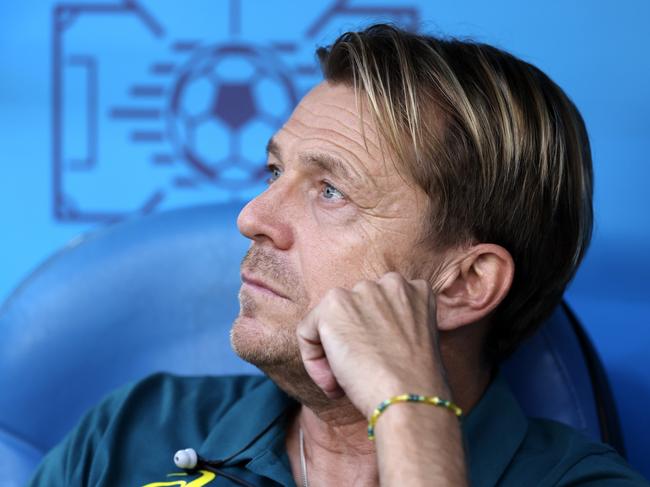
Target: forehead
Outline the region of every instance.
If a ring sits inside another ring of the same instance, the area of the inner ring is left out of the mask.
[[[382,150],[382,145],[372,116],[365,106],[362,95],[358,100],[353,88],[342,84],[332,84],[328,82],[322,82],[309,92],[300,102],[287,122],[275,136],[274,140],[283,152],[290,152],[297,157],[302,152],[315,150],[327,152],[340,158],[354,169],[364,171],[370,176],[385,175],[386,152]]]

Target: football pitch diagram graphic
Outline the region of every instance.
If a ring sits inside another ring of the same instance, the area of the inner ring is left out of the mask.
[[[418,9],[403,5],[359,4],[346,0],[316,3],[292,29],[272,29],[274,38],[258,34],[267,16],[280,15],[268,6],[282,2],[257,2],[213,0],[163,1],[126,0],[114,3],[60,3],[54,8],[52,22],[52,135],[53,215],[61,222],[108,222],[133,214],[198,203],[246,200],[264,188],[265,143],[288,117],[302,95],[322,78],[313,53],[318,41],[332,42],[343,26],[355,28],[368,24],[368,18],[394,22],[414,30],[418,23]],[[284,8],[290,13],[293,3],[285,1]]]

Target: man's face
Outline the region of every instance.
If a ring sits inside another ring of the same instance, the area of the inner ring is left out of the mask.
[[[241,357],[259,366],[270,366],[297,361],[298,350],[295,332],[297,323],[322,299],[326,291],[334,287],[350,288],[361,279],[375,279],[389,271],[399,271],[409,279],[418,257],[415,240],[419,234],[426,208],[426,197],[423,191],[397,173],[392,161],[380,145],[377,130],[369,112],[364,108],[362,123],[352,87],[324,82],[308,93],[269,144],[269,187],[242,210],[237,221],[241,233],[253,241],[241,267],[243,283],[240,292],[240,313],[233,326],[231,336],[233,347]]]

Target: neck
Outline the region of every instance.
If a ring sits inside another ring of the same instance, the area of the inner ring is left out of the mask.
[[[294,476],[298,485],[301,485],[299,430],[303,429],[308,476],[313,485],[324,484],[319,480],[327,478],[327,485],[379,485],[379,474],[374,443],[367,439],[367,419],[345,398],[334,401],[324,401],[321,395],[306,394],[298,398],[302,404],[288,425],[286,437],[286,445]],[[450,337],[447,347],[441,343],[441,351],[447,372],[446,378],[451,391],[453,400],[467,413],[477,404],[490,381],[491,371],[478,362],[471,364],[466,363],[467,355],[459,354],[455,346],[455,341],[463,341],[461,337]],[[306,392],[312,386],[305,386],[301,392]]]
[[[297,485],[302,485],[302,475],[300,463],[299,429],[303,430],[308,479],[312,485],[343,485],[367,486],[379,484],[379,475],[374,444],[367,439],[367,420],[349,403],[349,407],[341,404],[339,409],[318,414],[308,407],[303,405],[289,424],[286,436],[286,446]],[[327,483],[320,480],[327,479]]]
[[[352,404],[346,397],[335,400],[329,400],[311,380],[300,362],[295,364],[267,367],[263,371],[282,389],[302,403],[288,423],[286,434],[286,447],[296,485],[302,485],[302,476],[300,458],[299,430],[303,430],[308,477],[312,485],[378,485],[378,471],[374,444],[367,439],[367,419]]]

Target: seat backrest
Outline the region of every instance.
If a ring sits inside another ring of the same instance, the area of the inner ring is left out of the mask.
[[[585,331],[566,303],[561,303],[536,333],[524,342],[502,366],[502,370],[523,409],[529,417],[549,418],[571,426],[591,438],[611,445],[625,456],[622,434],[615,404],[601,361]]]
[[[82,413],[112,389],[158,370],[187,374],[260,373],[236,357],[229,345],[229,328],[238,311],[239,264],[249,244],[234,226],[240,205],[195,207],[136,218],[97,231],[72,243],[45,262],[22,283],[0,309],[0,390],[5,391],[0,397],[0,452],[17,458],[3,467],[25,477],[43,453],[50,449],[77,422]],[[558,308],[549,322],[504,369],[525,410],[532,415],[547,417],[569,424],[595,438],[602,438],[589,371],[584,362],[582,350],[564,309]]]

